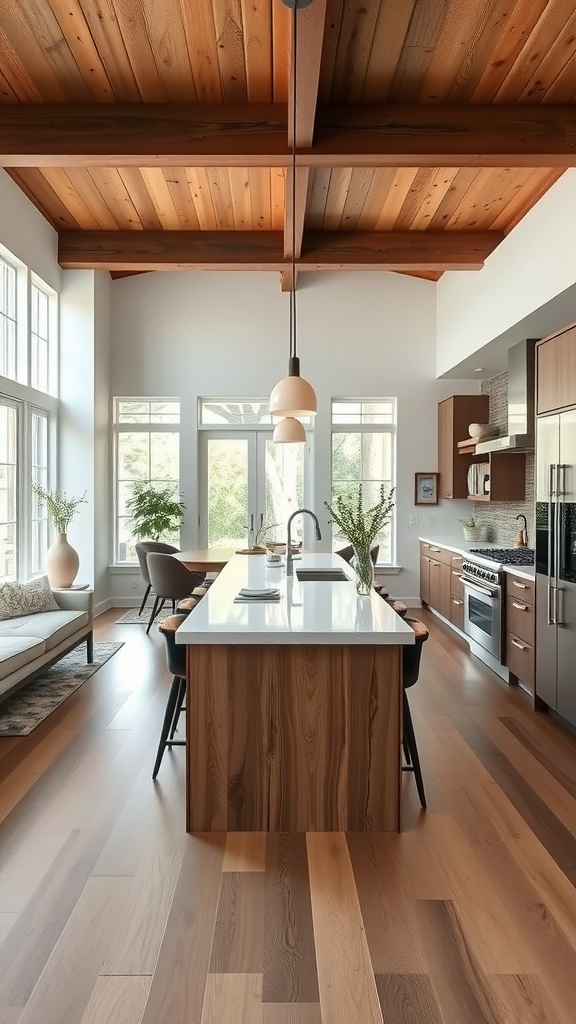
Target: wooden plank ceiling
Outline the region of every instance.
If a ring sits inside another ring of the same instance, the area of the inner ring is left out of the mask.
[[[291,12],[278,0],[3,0],[0,24],[0,163],[59,232],[61,266],[106,268],[115,273],[176,268],[270,269],[282,273],[283,287],[293,287],[292,253],[298,270],[391,269],[437,278],[445,269],[476,269],[567,167],[576,165],[576,3],[559,0],[315,0],[298,14],[296,203],[292,209]]]

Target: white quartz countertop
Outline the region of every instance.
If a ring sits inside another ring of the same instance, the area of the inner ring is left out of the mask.
[[[206,594],[177,630],[176,642],[187,644],[247,644],[287,645],[291,644],[372,645],[402,645],[415,643],[413,629],[374,591],[369,597],[357,597],[354,570],[339,556],[327,553],[305,553],[293,562],[294,574],[287,578],[285,566],[267,567],[265,555],[235,555],[218,576]],[[276,602],[235,604],[234,599],[241,588],[260,588],[272,586],[280,588],[280,600]],[[298,568],[331,568],[342,569],[349,579],[345,581],[299,581],[297,575]]]
[[[468,542],[452,538],[421,536],[419,541],[447,549],[452,551],[457,554],[466,555],[473,549],[480,547],[488,549],[491,548],[502,548],[507,546],[501,543],[489,543],[482,541]],[[522,578],[529,580],[535,580],[535,565],[524,566],[512,565],[504,565],[504,571]]]

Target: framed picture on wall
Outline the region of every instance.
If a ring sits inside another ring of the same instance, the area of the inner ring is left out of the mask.
[[[436,472],[415,472],[415,505],[433,505],[438,504],[438,480],[439,474]]]

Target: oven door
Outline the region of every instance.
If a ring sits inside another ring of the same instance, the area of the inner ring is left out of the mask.
[[[500,587],[493,587],[488,584],[472,582],[464,577],[461,577],[464,587],[464,632],[473,640],[494,656],[499,662],[501,658],[501,646],[502,642],[501,627],[501,599]]]

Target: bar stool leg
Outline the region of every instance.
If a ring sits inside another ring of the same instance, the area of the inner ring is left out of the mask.
[[[158,749],[152,775],[152,780],[156,779],[168,741],[168,735],[174,719],[174,715],[180,690],[181,679],[176,676],[173,679],[166,707]]]
[[[183,704],[186,692],[186,680],[181,678],[180,685],[171,728],[169,738],[171,742],[178,727],[179,718],[183,708]]]
[[[427,808],[422,775],[411,714],[406,692],[404,690],[403,695],[404,729],[405,739],[409,749],[411,762],[413,769],[420,801],[423,808]]]

